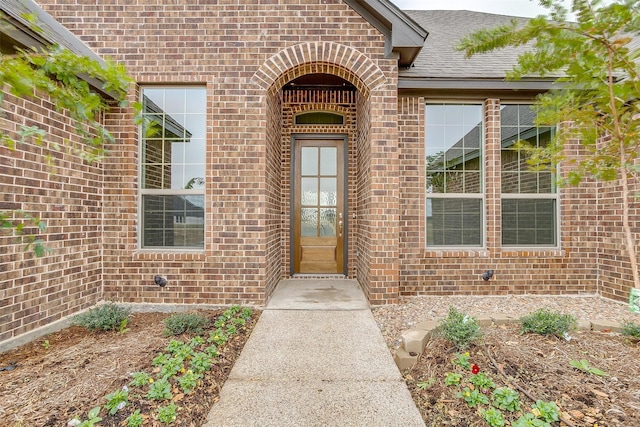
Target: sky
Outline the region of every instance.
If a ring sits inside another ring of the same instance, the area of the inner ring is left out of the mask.
[[[539,6],[537,0],[390,0],[401,9],[406,10],[468,10],[507,15],[511,16],[534,17],[542,14],[546,14],[546,9]],[[565,6],[570,6],[570,1],[565,1]]]

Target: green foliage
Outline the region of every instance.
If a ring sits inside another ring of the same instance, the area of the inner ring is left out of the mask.
[[[205,317],[197,313],[178,313],[167,317],[169,318],[164,319],[164,327],[165,325],[164,333],[166,336],[173,335],[179,335],[185,333],[202,334],[209,323],[209,320]]]
[[[447,317],[442,319],[434,331],[434,335],[441,337],[455,345],[457,349],[462,350],[467,348],[481,337],[481,331],[476,319],[466,314],[459,311],[451,306]]]
[[[123,389],[117,390],[104,397],[107,401],[104,408],[108,411],[109,415],[114,415],[119,410],[125,407],[128,402],[128,389],[124,388]]]
[[[620,180],[623,218],[624,244],[632,270],[634,287],[640,287],[635,241],[628,213],[634,195],[630,190],[629,179],[638,179],[640,170],[637,161],[640,155],[640,69],[639,65],[640,47],[635,41],[640,37],[640,2],[636,0],[588,0],[572,1],[572,11],[577,18],[576,22],[566,22],[568,11],[560,0],[541,0],[541,4],[549,10],[550,20],[542,16],[530,20],[522,26],[515,19],[508,25],[477,31],[464,38],[457,47],[469,56],[508,47],[530,47],[518,57],[518,63],[506,77],[513,79],[535,76],[550,77],[560,76],[558,89],[539,95],[536,102],[538,112],[537,125],[565,124],[547,147],[529,149],[531,166],[555,170],[557,165],[566,163],[567,178],[558,180],[560,185],[576,185],[586,178],[604,181]],[[580,158],[568,157],[564,147],[579,140],[583,149]]]
[[[622,335],[628,337],[629,337],[635,340],[640,340],[640,324],[631,321],[627,321],[622,323]]]
[[[553,312],[546,309],[540,309],[535,312],[521,318],[520,321],[522,328],[522,333],[534,333],[544,335],[554,335],[560,337],[564,336],[576,328],[577,324],[576,318],[572,315]]]
[[[171,390],[171,386],[167,378],[163,378],[154,382],[150,385],[149,390],[147,396],[149,399],[160,400],[169,399],[172,397]]]
[[[515,422],[510,425],[513,427],[550,427],[552,425],[538,418],[532,413],[528,413],[519,417]]]
[[[506,424],[504,417],[501,411],[495,408],[489,408],[480,412],[486,423],[491,427],[504,427]]]
[[[152,377],[148,374],[144,372],[140,371],[142,372],[134,372],[130,374],[133,378],[133,380],[128,384],[131,386],[141,387],[151,383],[152,381],[153,383]]]
[[[158,408],[158,420],[165,424],[170,424],[176,421],[177,417],[177,407],[173,402],[171,404]]]
[[[491,378],[484,373],[479,373],[470,377],[469,382],[481,390],[495,389],[495,384]]]
[[[555,402],[550,402],[539,400],[532,406],[532,413],[538,418],[544,421],[549,423],[559,421],[560,411],[558,407]]]
[[[501,387],[492,392],[492,404],[496,407],[511,412],[515,412],[520,411],[520,407],[519,394],[514,390],[510,388],[506,387]]]
[[[452,360],[452,364],[459,366],[466,370],[471,370],[470,358],[470,354],[468,352],[464,352],[466,353],[460,354],[456,353],[454,359]]]
[[[221,329],[216,329],[210,333],[210,336],[208,340],[209,342],[219,346],[225,344],[227,341],[229,337],[227,335],[226,331],[225,331]]]
[[[73,324],[84,327],[92,331],[101,330],[113,330],[117,331],[121,329],[122,322],[127,320],[131,312],[131,309],[112,303],[107,303],[87,311],[73,317]]]
[[[458,398],[462,398],[467,404],[471,409],[481,404],[488,404],[489,402],[487,396],[477,389],[472,390],[468,387],[466,387],[456,395]]]
[[[462,378],[462,374],[447,372],[445,375],[444,383],[448,386],[452,386],[459,385],[460,382]]]
[[[199,353],[194,353],[191,359],[190,367],[196,374],[200,374],[205,372],[209,370],[211,366],[212,362],[211,356],[207,354],[202,352],[197,352]]]
[[[183,376],[177,379],[181,389],[185,394],[187,394],[194,390],[197,387],[202,376],[203,375],[195,373],[191,370],[187,370]]]
[[[176,356],[177,357],[172,357],[166,360],[164,364],[161,367],[160,376],[165,377],[171,377],[184,370],[185,369],[184,364],[184,359]]]
[[[436,379],[432,377],[426,380],[417,382],[416,385],[417,388],[421,390],[425,390],[429,388],[436,383]]]
[[[580,361],[576,360],[571,360],[569,363],[571,366],[582,371],[598,376],[607,376],[607,373],[595,367],[591,367],[586,359],[581,359]]]
[[[80,422],[77,426],[78,427],[92,427],[96,425],[102,421],[102,419],[99,415],[100,410],[100,406],[91,409],[88,413],[88,419],[85,420]],[[74,419],[78,420],[77,418]]]
[[[137,410],[127,417],[126,422],[127,427],[139,427],[143,425],[144,421],[144,417],[141,415],[140,410]]]
[[[18,50],[15,55],[0,55],[0,84],[4,86],[6,91],[19,98],[32,99],[45,94],[56,110],[68,114],[82,143],[79,148],[66,140],[64,148],[49,139],[45,129],[37,126],[21,126],[14,135],[0,130],[0,144],[14,150],[20,144],[31,141],[40,146],[46,146],[54,151],[68,150],[77,156],[90,162],[100,160],[104,153],[104,144],[114,141],[113,136],[100,121],[101,113],[108,109],[107,100],[102,97],[84,80],[80,76],[88,76],[102,83],[102,89],[111,94],[122,107],[127,106],[126,99],[129,87],[133,80],[127,75],[124,67],[109,60],[101,61],[74,53],[56,44],[39,50]],[[36,256],[40,257],[51,251],[45,244],[43,239],[37,238],[35,232],[23,233],[24,222],[15,217],[17,213],[43,233],[46,226],[44,222],[23,212],[0,212],[0,228],[10,229],[26,243],[25,251],[33,250]],[[4,97],[4,93],[0,91],[0,104]],[[139,112],[140,106],[135,103],[134,108]]]

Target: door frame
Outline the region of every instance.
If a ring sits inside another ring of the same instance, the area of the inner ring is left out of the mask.
[[[297,133],[292,133],[290,143],[290,187],[289,202],[290,206],[289,219],[290,251],[289,255],[290,275],[299,274],[295,272],[295,249],[296,239],[294,227],[295,221],[295,194],[296,190],[295,173],[298,166],[295,162],[295,157],[296,141],[305,140],[343,140],[343,183],[344,229],[342,246],[343,258],[342,274],[346,277],[348,276],[348,261],[349,255],[348,251],[349,235],[349,211],[348,198],[349,168],[348,170],[349,158],[348,135],[343,133],[335,134]],[[341,274],[339,273],[326,273],[329,274]]]

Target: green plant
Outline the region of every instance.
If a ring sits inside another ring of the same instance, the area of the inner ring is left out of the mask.
[[[504,427],[506,424],[504,417],[501,411],[495,408],[489,408],[480,412],[486,423],[491,427]]]
[[[153,381],[152,377],[148,374],[144,372],[134,372],[130,374],[133,378],[133,380],[128,384],[131,386],[135,386],[140,387],[144,386],[153,382]]]
[[[576,328],[577,322],[574,316],[557,312],[553,312],[547,309],[540,309],[532,313],[522,317],[520,321],[522,328],[522,333],[534,333],[544,335],[554,335],[560,337],[564,336]]]
[[[631,338],[635,340],[640,340],[640,323],[636,323],[631,321],[626,321],[622,323],[622,335]]]
[[[445,375],[444,383],[448,386],[458,385],[460,382],[462,378],[462,374],[447,372]]]
[[[50,348],[50,344],[49,340],[44,340],[43,344],[42,342],[42,346],[47,352]]]
[[[544,421],[549,423],[559,421],[560,411],[558,407],[555,402],[550,402],[539,400],[537,400],[535,404],[532,405],[532,413],[538,418]]]
[[[219,352],[215,344],[205,348],[204,352],[208,355],[213,358],[219,356],[220,353]]]
[[[249,320],[252,316],[253,315],[253,311],[251,308],[245,307],[247,308],[242,308],[241,312],[239,313],[241,317],[245,319],[245,320]]]
[[[115,391],[105,396],[107,402],[104,407],[108,412],[109,415],[114,415],[119,410],[125,407],[128,402],[128,389],[126,386],[121,389]]]
[[[191,339],[188,344],[192,349],[194,349],[202,345],[206,342],[204,338],[200,336],[196,336]]]
[[[476,319],[455,309],[454,307],[450,307],[448,316],[440,321],[434,332],[434,334],[454,344],[457,349],[462,350],[467,348],[481,337],[481,331]]]
[[[78,421],[82,421],[78,424],[75,425],[78,427],[92,427],[102,421],[102,419],[99,415],[100,410],[100,406],[91,409],[88,413],[88,419],[83,421],[79,420],[78,418],[74,418],[74,420]]]
[[[118,329],[118,333],[120,334],[124,334],[129,331],[129,330],[130,329],[126,328],[128,321],[128,319],[126,318],[122,320]]]
[[[119,331],[123,321],[129,318],[131,310],[113,303],[107,303],[77,315],[73,317],[73,324],[81,326],[91,331],[102,330],[112,330]]]
[[[434,384],[435,384],[436,379],[432,377],[424,381],[420,381],[416,383],[416,387],[421,390],[425,390],[432,386]]]
[[[485,373],[479,373],[470,377],[469,382],[481,390],[494,389],[496,386],[492,379],[488,377]]]
[[[152,365],[155,366],[161,366],[165,364],[169,358],[169,356],[163,353],[158,353],[156,357],[152,360]]]
[[[468,352],[461,354],[456,353],[454,359],[452,360],[452,364],[459,366],[466,370],[470,370],[471,369],[471,365],[469,361],[470,357],[470,355]]]
[[[185,333],[202,334],[209,323],[209,320],[205,317],[197,313],[177,313],[164,319],[164,327],[165,325],[164,333],[166,336],[175,335],[179,335]]]
[[[195,373],[191,370],[187,370],[183,376],[178,378],[177,380],[179,384],[182,391],[186,394],[190,393],[194,389],[197,387],[202,376],[199,374]]]
[[[140,410],[137,410],[127,417],[126,422],[127,427],[141,427],[144,422],[144,417],[140,414]]]
[[[171,390],[171,386],[167,378],[163,378],[156,381],[151,384],[148,392],[147,397],[150,399],[158,400],[169,399],[172,397]]]
[[[581,359],[580,361],[576,360],[571,360],[569,363],[571,366],[582,371],[598,376],[607,376],[607,373],[595,367],[591,367],[586,359]]]
[[[216,329],[210,333],[210,336],[208,341],[213,343],[217,345],[222,345],[228,341],[228,337],[225,331],[221,329]]]
[[[177,418],[177,407],[173,402],[171,404],[164,406],[158,408],[158,420],[165,424],[170,424],[174,422]]]
[[[509,411],[510,412],[515,412],[520,411],[520,407],[519,394],[514,390],[510,388],[506,387],[502,387],[496,389],[492,394],[492,404],[497,408]]]
[[[466,387],[456,395],[458,398],[462,398],[467,404],[470,408],[474,408],[480,404],[488,404],[489,402],[487,396],[477,389],[472,390],[468,387]]]
[[[211,366],[211,357],[205,353],[199,352],[194,354],[190,362],[190,366],[193,371],[198,374],[203,373],[209,370]]]
[[[534,414],[528,413],[519,417],[516,421],[511,424],[511,427],[551,427],[551,424],[542,420],[537,418]]]
[[[174,376],[179,372],[184,371],[184,359],[180,357],[176,356],[169,359],[161,366],[160,375],[162,377],[168,378]]]

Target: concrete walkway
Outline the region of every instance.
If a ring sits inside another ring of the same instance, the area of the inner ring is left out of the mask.
[[[420,415],[393,360],[362,293],[355,281],[340,279],[335,280],[294,279],[281,282],[260,318],[221,391],[221,398],[213,407],[204,426],[208,427],[231,426],[299,426],[425,426]]]

